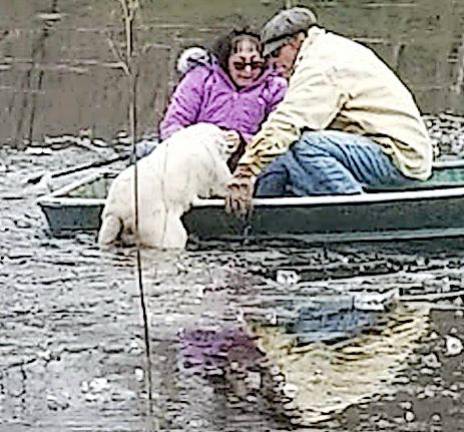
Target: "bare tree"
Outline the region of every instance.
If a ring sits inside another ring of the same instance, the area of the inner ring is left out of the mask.
[[[115,0],[120,3],[124,25],[125,45],[125,54],[121,52],[111,38],[109,38],[110,47],[120,62],[125,75],[129,95],[128,114],[128,119],[132,152],[132,161],[134,164],[135,173],[134,190],[135,224],[137,247],[137,257],[138,285],[140,296],[144,331],[144,335],[146,359],[146,388],[148,396],[149,406],[150,413],[152,409],[152,369],[149,324],[143,285],[143,273],[140,247],[139,228],[138,176],[136,150],[137,120],[137,89],[138,65],[134,48],[134,22],[141,3],[137,0]]]
[[[32,43],[31,60],[30,67],[25,74],[21,82],[21,90],[23,90],[14,135],[14,140],[13,144],[17,149],[22,150],[33,142],[37,100],[37,94],[42,90],[44,73],[42,66],[45,56],[45,46],[46,42],[54,28],[54,24],[62,18],[58,11],[58,0],[51,0],[50,8],[48,12],[38,16],[42,21],[41,30],[36,40]],[[11,110],[14,102],[13,98],[10,109]]]
[[[457,68],[456,80],[452,88],[455,94],[459,96],[462,94],[464,85],[464,34],[461,39],[458,51]]]

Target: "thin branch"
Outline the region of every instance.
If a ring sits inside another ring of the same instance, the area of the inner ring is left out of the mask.
[[[464,81],[464,36],[462,36],[460,46],[458,50],[458,54],[457,73],[456,81],[453,87],[454,92],[458,95],[461,95],[463,89]]]
[[[137,131],[137,112],[136,108],[137,102],[137,83],[138,73],[133,66],[133,22],[138,4],[129,0],[119,0],[122,7],[125,27],[126,45],[126,70],[128,86],[130,96],[129,107],[129,120],[130,136],[132,147],[132,157],[134,164],[134,189],[135,225],[137,248],[137,261],[138,281],[144,329],[144,337],[147,368],[146,381],[150,414],[152,410],[152,369],[150,339],[148,316],[144,293],[143,282],[140,235],[139,230],[138,169],[135,140]]]
[[[288,9],[289,9],[295,6],[295,1],[291,0],[285,0],[285,8]]]
[[[133,30],[132,25],[134,17],[135,10],[129,6],[128,0],[119,0],[123,10],[124,21],[125,25],[126,45],[126,61],[130,69],[130,64],[132,60],[133,46]]]
[[[118,63],[123,70],[126,75],[129,76],[130,72],[127,64],[123,58],[121,53],[120,51],[114,42],[109,32],[105,32],[106,39],[111,50],[114,56],[118,61]]]
[[[42,63],[45,55],[45,41],[49,36],[51,27],[50,27],[48,22],[45,20],[42,25],[41,31],[39,36],[32,47],[31,57],[32,59],[31,66],[25,75],[24,79],[21,84],[21,90],[25,90],[23,96],[18,116],[18,120],[16,125],[15,138],[16,147],[20,150],[25,149],[24,140],[24,123],[28,107],[31,107],[31,111],[29,117],[28,133],[29,145],[32,138],[35,118],[36,100],[37,94],[33,93],[31,97],[32,101],[29,100],[34,77],[34,73],[37,68],[37,64]],[[39,71],[38,86],[41,89],[43,71]],[[51,9],[52,14],[56,9],[56,0],[52,0]]]

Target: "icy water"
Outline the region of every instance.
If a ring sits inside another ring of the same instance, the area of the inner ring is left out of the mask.
[[[81,234],[72,239],[53,239],[47,234],[45,221],[34,201],[42,186],[25,186],[24,181],[32,172],[85,162],[96,156],[88,151],[72,147],[41,156],[14,153],[2,154],[3,169],[0,180],[0,431],[255,431],[324,430],[455,431],[464,428],[462,354],[450,351],[446,337],[464,337],[460,296],[453,294],[464,287],[462,242],[418,243],[405,245],[339,245],[305,248],[282,244],[249,246],[216,244],[173,255],[142,251],[143,279],[149,314],[152,367],[152,407],[148,403],[145,383],[146,371],[140,302],[134,249],[98,250],[93,234]],[[374,325],[345,339],[323,343],[299,344],[275,316],[287,316],[290,310],[284,307],[288,298],[300,298],[303,305],[315,292],[384,291],[394,288],[405,294],[447,292],[450,299],[427,304],[405,303],[379,316]],[[300,285],[286,286],[276,281],[276,272],[283,268],[296,270],[301,277]]]

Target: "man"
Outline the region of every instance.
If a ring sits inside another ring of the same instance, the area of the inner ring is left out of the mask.
[[[326,30],[317,25],[316,17],[310,10],[302,7],[296,7],[279,12],[265,25],[261,34],[265,53],[278,71],[289,80],[289,86],[285,97],[248,145],[229,185],[226,200],[226,210],[242,216],[250,210],[252,197],[256,185],[256,196],[288,196],[358,194],[367,189],[383,189],[426,179],[430,176],[433,154],[431,141],[411,93],[391,70],[367,47]]]

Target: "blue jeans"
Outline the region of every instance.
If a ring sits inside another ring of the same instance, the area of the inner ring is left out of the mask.
[[[289,150],[271,163],[258,178],[255,193],[259,197],[330,195],[355,194],[363,193],[364,189],[389,189],[417,182],[402,175],[400,171],[394,166],[391,160],[382,150],[380,146],[368,138],[338,131],[323,131],[321,132],[305,132],[299,140],[291,146]]]

